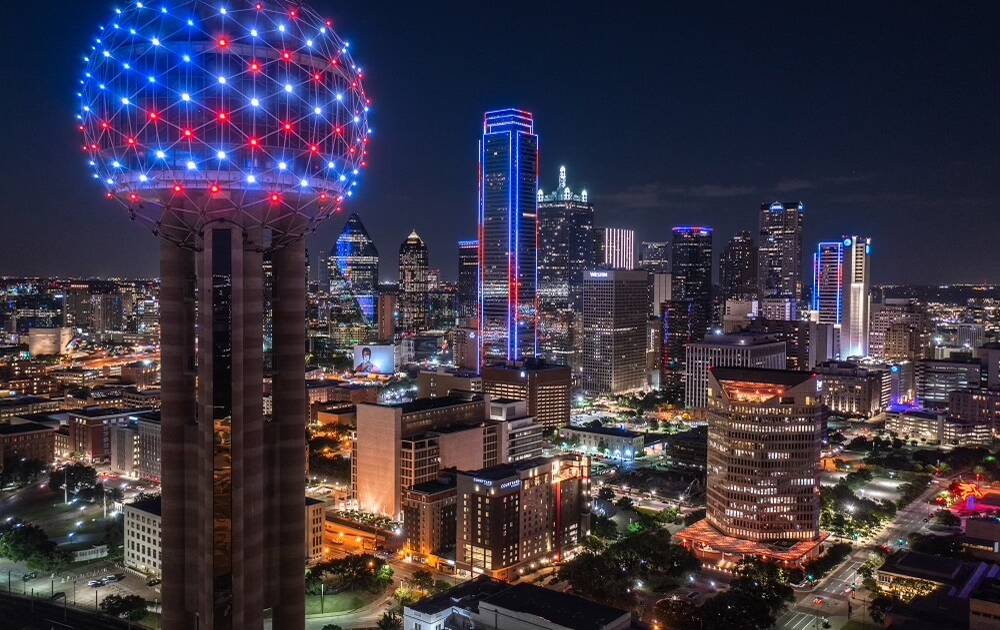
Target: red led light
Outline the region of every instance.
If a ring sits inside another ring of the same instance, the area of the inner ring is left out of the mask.
[[[104,129],[109,129],[110,127],[109,123],[105,121],[101,123],[101,127]]]
[[[255,73],[260,71],[260,65],[256,62],[252,62],[250,65],[250,70]]]
[[[291,123],[286,122],[283,126],[284,130],[289,132],[292,130],[292,126]]]
[[[290,17],[293,19],[297,18],[298,14],[297,10],[294,9],[290,11]]]
[[[183,132],[183,136],[186,138],[190,138],[194,135],[191,129],[184,129]]]
[[[314,153],[318,152],[318,146],[314,145],[310,145],[310,150]]]
[[[129,195],[130,200],[132,201],[136,201],[140,198],[134,193],[133,193]]]
[[[148,115],[149,119],[152,120],[156,120],[158,119],[158,115],[154,112],[150,112]]]
[[[114,198],[113,194],[111,192],[107,192],[105,195],[106,199],[110,200]]]
[[[127,142],[128,142],[129,145],[134,146],[136,142],[134,138],[129,138]]]
[[[287,61],[291,59],[291,56],[289,52],[285,51],[283,52],[282,53],[282,58]]]
[[[173,189],[175,193],[179,193],[183,190],[181,186],[179,185],[174,185]]]
[[[227,120],[227,116],[225,112],[219,112],[218,117],[218,121],[223,121]]]
[[[322,75],[318,73],[317,73],[312,77],[317,81],[321,81],[322,79]]]
[[[219,186],[215,184],[214,184],[210,187],[210,191],[213,193],[218,193],[220,190]]]
[[[275,193],[271,193],[270,200],[275,203],[277,203],[280,199],[279,195]]]
[[[331,29],[333,24],[332,20],[326,20],[325,23],[327,27],[331,27]]]
[[[249,142],[250,146],[252,147],[256,147],[258,146],[258,142],[256,138],[251,138]]]
[[[261,11],[263,10],[263,6],[262,3],[257,3],[256,2],[255,7],[257,11]]]
[[[227,47],[229,42],[224,38],[222,38],[218,40],[218,45],[223,48]]]

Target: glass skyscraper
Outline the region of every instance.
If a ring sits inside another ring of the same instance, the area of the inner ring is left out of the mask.
[[[711,311],[712,295],[712,229],[704,227],[674,227],[673,231],[672,250],[672,299],[694,302],[701,310],[707,328]]]
[[[479,148],[479,165],[480,319],[480,356],[483,362],[513,361],[537,355],[536,329],[537,309],[536,299],[537,271],[536,265],[538,240],[536,200],[538,156],[538,139],[533,130],[533,119],[530,113],[514,109],[486,112]]]
[[[759,218],[758,265],[759,298],[779,297],[801,299],[803,286],[801,269],[804,207],[803,202],[777,202],[761,204]]]
[[[826,324],[841,325],[843,309],[842,299],[843,279],[844,245],[839,241],[819,242],[814,258],[812,307],[818,314],[818,322]]]
[[[373,240],[356,213],[352,212],[337,240],[329,260],[330,264],[331,293],[338,284],[335,279],[342,278],[344,283],[340,286],[346,288],[367,323],[374,324],[376,318],[379,275],[379,255]]]
[[[458,242],[458,317],[461,319],[476,318],[478,310],[479,258],[479,241],[474,240],[462,240]]]

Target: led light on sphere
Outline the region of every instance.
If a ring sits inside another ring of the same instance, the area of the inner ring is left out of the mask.
[[[348,44],[331,29],[331,21],[305,6],[285,0],[266,2],[227,1],[225,8],[206,0],[179,0],[155,7],[132,1],[111,11],[93,48],[101,54],[84,56],[77,124],[83,136],[82,147],[95,179],[104,183],[106,196],[121,203],[132,217],[150,225],[160,236],[190,249],[201,249],[201,237],[209,223],[222,222],[243,228],[248,239],[261,250],[275,249],[301,238],[342,206],[368,162],[370,128],[367,116],[371,101],[364,88],[361,72],[348,53]]]

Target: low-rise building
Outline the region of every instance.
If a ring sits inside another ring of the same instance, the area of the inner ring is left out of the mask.
[[[1000,630],[1000,578],[991,578],[983,581],[973,593],[969,602],[969,628],[977,630]]]
[[[140,499],[124,506],[124,567],[152,576],[159,576],[162,570],[161,545],[161,501],[159,496]]]
[[[113,473],[130,477],[137,477],[138,443],[138,431],[134,423],[110,427],[110,468]]]
[[[588,454],[623,460],[631,460],[643,454],[644,441],[643,434],[621,428],[596,427],[598,428],[570,426],[560,430],[560,436],[570,447]]]
[[[703,471],[706,469],[708,452],[708,425],[700,425],[686,431],[670,435],[666,442],[666,457],[671,464],[678,467],[695,469]]]
[[[946,446],[991,446],[993,440],[992,425],[953,417],[945,413],[926,409],[901,406],[890,407],[886,417],[886,430],[905,441],[917,441]]]
[[[631,626],[631,615],[629,611],[607,606],[573,595],[525,583],[509,585],[484,576],[457,586],[440,595],[403,607],[403,630],[440,630],[444,628],[490,628],[496,630],[623,630]]]
[[[871,418],[884,411],[889,405],[892,388],[889,371],[871,368],[844,361],[828,361],[817,365],[814,371],[818,377],[817,384],[822,401],[832,413],[844,416],[862,418]]]
[[[306,529],[305,538],[307,565],[312,565],[322,560],[324,555],[325,517],[326,502],[310,497],[305,497],[306,519]]]
[[[476,372],[449,368],[441,367],[434,370],[420,370],[417,379],[417,397],[422,398],[432,398],[446,396],[452,391],[482,391],[482,379]]]
[[[54,456],[54,431],[51,427],[32,422],[19,422],[15,423],[0,424],[0,471],[4,468],[6,461],[23,458],[36,460],[46,464],[52,463]]]
[[[970,358],[957,357],[949,359],[925,359],[917,361],[915,365],[915,379],[916,397],[922,404],[944,406],[948,404],[951,391],[980,387],[982,376],[982,367],[979,360]]]

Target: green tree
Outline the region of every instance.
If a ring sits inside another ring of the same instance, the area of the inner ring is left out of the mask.
[[[320,629],[323,630],[343,630],[342,627],[336,624],[326,624]]]
[[[677,630],[702,630],[704,626],[702,610],[692,602],[684,598],[666,598],[656,603],[654,610],[654,617],[660,626]]]
[[[402,630],[403,627],[402,618],[399,613],[393,610],[388,610],[379,619],[376,624],[377,630]]]
[[[425,591],[430,591],[434,585],[434,578],[430,571],[426,569],[420,569],[415,571],[409,581],[413,586]]]
[[[612,502],[615,497],[614,492],[610,486],[604,485],[606,486],[601,486],[598,492],[597,498],[605,501]]]
[[[62,468],[51,472],[49,482],[49,487],[54,490],[61,490],[65,484],[69,493],[74,495],[84,489],[93,489],[97,484],[97,474],[94,468],[78,462],[69,464]]]
[[[634,507],[634,503],[632,499],[628,497],[620,497],[615,503],[616,507],[622,510],[629,510]]]

